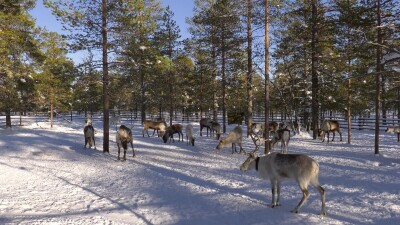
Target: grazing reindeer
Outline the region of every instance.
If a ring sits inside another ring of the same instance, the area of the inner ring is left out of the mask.
[[[133,153],[133,157],[135,157],[135,154],[133,146],[133,140],[132,133],[131,129],[130,129],[124,125],[121,125],[118,130],[116,134],[116,141],[118,149],[118,158],[116,159],[120,160],[120,145],[122,145],[124,152],[123,160],[125,161],[126,159],[126,154],[128,146],[127,147],[128,143],[130,143],[132,148]]]
[[[165,121],[157,121],[145,120],[143,125],[144,127],[142,132],[143,138],[145,130],[149,138],[150,136],[148,132],[148,129],[153,129],[153,135],[151,136],[154,136],[155,131],[159,131],[159,135],[163,136],[167,127],[167,123],[166,125]]]
[[[219,123],[217,122],[211,121],[211,135],[212,137],[215,131],[216,137],[216,139],[219,140],[222,133],[222,129]]]
[[[243,171],[254,169],[259,172],[259,176],[263,179],[268,179],[271,181],[272,191],[272,202],[270,206],[272,208],[280,205],[280,197],[281,181],[286,178],[296,180],[303,194],[301,201],[298,204],[292,211],[294,213],[298,213],[300,208],[309,197],[308,186],[310,182],[320,193],[322,205],[320,215],[326,216],[325,203],[325,191],[320,184],[318,179],[319,169],[319,164],[313,159],[305,155],[299,154],[287,154],[273,153],[260,157],[251,152],[245,162],[241,165],[240,170]],[[274,198],[276,194],[277,198]]]
[[[96,149],[95,142],[94,134],[95,132],[93,127],[90,122],[90,124],[86,125],[84,128],[85,145],[84,147],[85,149],[88,143],[90,149],[93,145],[95,150]]]
[[[388,133],[397,133],[398,141],[399,143],[400,141],[400,126],[396,127],[387,127],[387,129],[385,131]]]
[[[179,137],[178,136],[178,141],[180,141],[182,136],[182,142],[184,141],[183,138],[183,131],[182,133],[183,128],[181,124],[174,124],[169,127],[167,127],[167,128],[162,138],[163,138],[164,143],[167,143],[168,139],[172,139],[174,143],[173,134],[178,133]]]
[[[276,143],[280,141],[281,143],[281,153],[283,154],[287,154],[288,152],[288,146],[290,138],[290,130],[289,130],[286,128],[282,129],[280,129],[275,132],[273,137],[270,143],[270,149],[272,149],[273,150]]]
[[[208,118],[202,118],[199,123],[200,123],[200,136],[202,136],[202,132],[203,128],[206,128],[207,134],[208,137],[208,133],[210,129],[210,136],[212,131],[211,129],[212,125],[212,120]]]
[[[240,126],[236,126],[226,137],[221,140],[220,141],[216,147],[218,150],[223,148],[224,147],[232,146],[232,154],[235,152],[233,151],[237,152],[236,149],[236,145],[237,143],[240,147],[240,152],[244,152],[243,148],[242,147],[242,129]]]
[[[322,124],[322,129],[320,129],[318,133],[320,137],[321,137],[323,141],[321,142],[324,142],[325,138],[325,134],[327,134],[327,141],[329,144],[329,135],[332,131],[333,135],[332,141],[334,141],[335,135],[335,131],[337,131],[339,133],[340,137],[340,141],[342,141],[342,134],[340,128],[339,122],[335,120],[324,120]]]
[[[187,142],[188,146],[189,144],[189,143],[193,146],[194,146],[195,140],[193,133],[193,125],[189,124],[187,124],[186,128],[185,126],[185,130]]]

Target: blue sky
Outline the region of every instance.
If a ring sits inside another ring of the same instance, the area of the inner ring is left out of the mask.
[[[161,0],[164,7],[169,5],[172,12],[174,12],[174,18],[181,30],[181,34],[182,38],[186,38],[190,36],[187,32],[188,26],[185,22],[185,18],[192,16],[194,5],[194,0]],[[42,1],[43,0],[37,0],[37,4],[35,8],[30,12],[32,16],[36,19],[37,26],[46,27],[47,30],[62,33],[61,26],[59,22],[56,19],[51,13],[50,9],[44,7]],[[68,54],[76,62],[81,60],[84,56],[81,54]]]

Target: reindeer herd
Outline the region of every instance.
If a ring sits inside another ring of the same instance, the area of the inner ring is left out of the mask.
[[[320,184],[318,180],[319,170],[319,163],[305,154],[288,154],[288,147],[292,131],[299,132],[299,127],[288,124],[273,122],[269,123],[268,137],[272,137],[269,142],[271,151],[277,143],[281,143],[281,153],[273,152],[263,156],[257,156],[254,151],[247,153],[244,151],[242,146],[243,132],[241,126],[237,126],[232,130],[225,137],[221,138],[222,130],[219,123],[208,118],[204,118],[199,121],[200,129],[200,136],[203,136],[203,129],[206,128],[206,135],[212,137],[219,141],[216,147],[219,150],[225,147],[232,147],[232,153],[239,153],[246,154],[248,157],[240,167],[240,171],[256,170],[262,179],[269,179],[271,183],[272,197],[271,209],[280,206],[280,196],[281,182],[286,179],[291,179],[296,181],[303,195],[299,203],[291,212],[297,213],[309,196],[308,185],[310,184],[316,188],[320,194],[322,203],[320,215],[326,216],[325,201],[325,191]],[[142,136],[145,137],[145,132],[150,137],[148,130],[153,129],[153,137],[156,131],[159,138],[160,136],[164,143],[171,142],[175,142],[173,135],[178,134],[178,141],[184,142],[183,125],[179,124],[174,124],[169,126],[163,121],[156,121],[146,120],[143,124]],[[133,152],[133,158],[135,154],[131,129],[122,124],[118,129],[116,135],[116,141],[118,149],[118,160],[120,160],[120,145],[124,150],[124,154],[122,159],[126,161],[126,154],[129,143]],[[340,141],[342,141],[342,133],[340,127],[339,122],[335,120],[326,120],[322,122],[321,128],[317,133],[324,143],[326,135],[328,144],[330,133],[334,133],[331,141],[334,141],[336,131],[340,136]],[[84,129],[85,149],[87,145],[96,149],[94,136],[95,132],[91,119],[86,119]],[[195,146],[195,138],[192,124],[188,124],[185,127],[186,143]],[[257,135],[262,135],[266,132],[263,124],[254,123],[250,127],[250,133]],[[387,132],[397,133],[400,141],[400,128],[388,128]],[[235,148],[239,146],[239,151]]]

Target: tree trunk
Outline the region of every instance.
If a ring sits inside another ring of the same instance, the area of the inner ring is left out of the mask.
[[[50,97],[50,124],[52,129],[53,127],[53,117],[54,119],[53,110],[53,94],[51,90]]]
[[[352,134],[351,117],[351,111],[352,101],[351,78],[349,78],[348,83],[348,88],[347,105],[347,114],[348,132],[348,144],[351,144]],[[349,77],[351,77],[351,72],[349,68]],[[350,60],[349,62],[349,67],[350,65]]]
[[[102,37],[102,60],[103,66],[102,64],[103,70],[103,117],[103,152],[105,153],[109,153],[109,92],[108,87],[109,83],[108,64],[108,51],[107,28],[107,2],[106,0],[102,0],[102,31],[101,29]]]
[[[317,50],[318,36],[318,21],[317,12],[318,14],[317,7],[317,0],[312,0],[312,39],[311,43],[312,53],[312,64],[311,69],[312,83],[312,121],[313,135],[313,139],[316,139],[317,137],[318,130],[319,126],[319,110],[318,93],[319,87],[317,70],[318,62]]]
[[[10,109],[6,109],[6,128],[10,127],[9,128],[13,127],[12,126],[11,119],[11,113]]]
[[[268,154],[270,150],[269,145],[269,93],[269,0],[266,0],[265,3],[265,103],[264,101],[265,109],[264,115],[265,119],[265,129],[264,133],[265,147],[264,154]]]
[[[379,154],[379,136],[380,132],[379,128],[380,124],[379,118],[380,120],[380,96],[381,98],[380,87],[381,67],[382,47],[382,40],[381,27],[381,23],[380,0],[376,0],[377,18],[377,41],[378,43],[376,51],[376,68],[375,81],[376,85],[375,104],[375,143],[374,147],[375,151],[375,154]]]
[[[253,86],[252,75],[252,26],[251,22],[252,18],[252,0],[247,0],[247,39],[248,43],[247,50],[247,56],[248,60],[247,69],[247,105],[248,103],[247,112],[247,137],[249,137],[251,131],[250,130],[251,125],[253,122],[253,91],[252,84]]]
[[[226,58],[226,54],[225,49],[226,51],[225,44],[225,37],[223,32],[221,41],[222,47],[222,63],[221,67],[222,79],[222,107],[223,133],[226,133],[226,94],[226,79],[225,68]]]

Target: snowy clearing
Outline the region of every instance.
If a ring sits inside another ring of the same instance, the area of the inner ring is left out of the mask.
[[[132,159],[132,150],[127,151],[127,162],[117,161],[117,147],[115,143],[115,127],[111,126],[110,135],[110,154],[103,154],[102,149],[102,122],[94,122],[97,149],[84,149],[83,118],[72,123],[58,122],[51,130],[48,123],[42,122],[9,129],[0,128],[0,224],[209,224],[376,224],[397,224],[400,220],[400,144],[394,134],[381,133],[380,156],[374,156],[374,132],[365,130],[353,130],[353,144],[347,145],[347,129],[343,133],[343,142],[322,143],[321,140],[312,140],[308,134],[293,136],[289,144],[289,153],[305,153],[320,163],[320,181],[326,192],[327,217],[321,217],[319,213],[321,206],[319,194],[313,187],[309,187],[310,197],[301,209],[299,215],[290,212],[301,199],[301,193],[295,181],[287,181],[282,183],[281,206],[273,209],[267,206],[271,201],[270,182],[257,178],[255,170],[243,173],[238,169],[247,157],[242,154],[231,154],[230,148],[226,148],[221,151],[216,151],[217,140],[205,136],[199,137],[199,123],[193,123],[196,142],[194,147],[181,142],[163,144],[161,138],[142,136],[142,126],[136,123],[133,129],[136,157]],[[255,148],[250,138],[244,138],[244,149],[248,151]],[[280,149],[280,145],[276,145],[276,150]],[[234,128],[229,126],[228,131]]]

